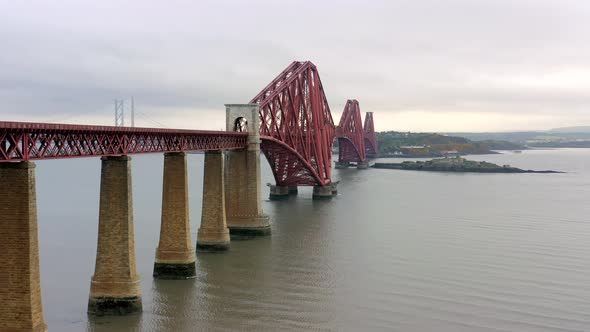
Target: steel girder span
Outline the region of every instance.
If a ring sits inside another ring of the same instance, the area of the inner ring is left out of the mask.
[[[170,129],[140,128],[57,124],[14,122],[0,122],[0,162],[39,160],[123,155],[149,153],[179,152],[236,149],[242,149],[247,147],[247,133],[216,131]]]
[[[364,162],[366,159],[364,135],[359,104],[357,100],[348,100],[346,104],[338,126],[336,132],[336,137],[338,138],[339,148],[339,163],[356,162]]]
[[[251,102],[259,104],[260,120],[261,149],[270,164],[277,186],[325,186],[331,183],[331,153],[335,131],[335,127],[317,68],[314,64],[308,61],[302,62],[295,61],[264,88]]]

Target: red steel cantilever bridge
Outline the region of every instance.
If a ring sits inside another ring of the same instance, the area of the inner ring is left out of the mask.
[[[272,81],[257,95],[250,102],[260,104],[260,120],[261,149],[269,162],[276,182],[277,186],[312,185],[324,186],[331,183],[331,155],[335,129],[330,110],[316,66],[310,62],[296,62],[290,65]]]
[[[356,154],[350,158],[365,161],[365,145],[372,155],[377,151],[372,115],[368,112],[363,130],[360,120],[360,109],[356,100],[348,100],[338,131],[334,123],[317,68],[313,63],[294,61],[250,101],[260,105],[260,124],[261,148],[269,162],[277,184],[281,186],[306,185],[326,186],[331,183],[332,146],[337,133],[342,146]],[[0,122],[0,162],[27,161],[49,159],[125,155],[130,154],[240,149],[247,147],[247,133],[241,132],[143,128],[15,122]]]
[[[339,163],[358,162],[362,162],[366,161],[365,141],[359,104],[357,100],[348,100],[345,106],[336,134],[339,145]]]
[[[362,124],[360,108],[359,104],[357,100],[348,100],[346,104],[338,128],[337,126],[336,135],[339,145],[339,156],[338,165],[346,167],[350,162],[361,163],[366,163],[367,159],[377,157],[378,152],[376,136],[374,128],[373,116],[373,112],[367,112],[365,118],[364,127]]]
[[[367,158],[376,158],[378,155],[378,148],[375,130],[374,127],[373,112],[367,112],[365,117],[364,128],[364,138]]]
[[[317,68],[312,62],[295,62],[290,65],[273,80],[256,96],[250,102],[260,104],[260,120],[261,149],[269,162],[277,185],[281,186],[312,185],[325,186],[331,183],[332,148],[334,139],[338,136],[340,149],[339,159],[355,162],[366,161],[365,141],[369,142],[370,147],[368,151],[370,156],[376,156],[377,147],[372,117],[372,113],[367,113],[364,129],[362,124],[359,105],[356,100],[348,100],[338,128],[334,123]]]

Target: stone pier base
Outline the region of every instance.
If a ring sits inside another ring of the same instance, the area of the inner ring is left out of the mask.
[[[338,192],[337,186],[338,188],[339,181],[335,182],[332,182],[329,186],[331,187],[331,191],[333,196],[337,196]]]
[[[158,279],[171,280],[175,280],[190,279],[196,277],[196,273],[195,260],[191,263],[163,263],[155,262],[154,265],[153,277]],[[194,249],[193,254],[194,256]]]
[[[140,282],[136,267],[134,240],[133,214],[132,199],[130,157],[126,156],[102,157],[102,164],[99,213],[98,239],[95,272],[91,280],[90,295],[88,305],[88,313],[92,315],[123,315],[142,311]]]
[[[90,297],[88,304],[88,313],[97,316],[120,316],[143,311],[142,310],[142,301],[141,296],[119,297],[106,296],[104,297]]]
[[[298,193],[298,186],[290,186],[289,185],[288,190],[289,195],[297,195]]]
[[[281,200],[286,199],[288,198],[290,193],[289,188],[288,186],[287,186],[270,185],[270,193],[269,198],[272,200]]]
[[[263,236],[270,235],[271,231],[270,218],[265,215],[260,216],[254,216],[234,217],[232,218],[233,226],[229,226],[230,235],[238,239],[243,238],[248,238],[258,236]]]
[[[197,244],[197,250],[202,251],[224,251],[229,249],[230,245],[230,238],[226,220],[224,182],[224,156],[221,151],[207,151],[205,155],[203,193],[202,214],[201,225],[198,231]]]
[[[17,162],[13,163],[0,163],[0,331],[37,332],[42,332],[47,330],[43,315],[40,280],[36,195],[35,172],[35,164],[31,162]]]
[[[337,182],[326,185],[325,187],[319,186],[314,186],[313,190],[313,194],[312,198],[315,200],[331,199],[333,197],[337,195]]]
[[[365,161],[361,161],[357,162],[357,169],[368,169],[369,167],[369,161],[367,160]]]
[[[230,249],[230,240],[229,229],[220,232],[204,231],[200,230],[197,244],[196,249],[201,252],[219,252],[226,251]]]
[[[159,279],[186,279],[195,277],[196,273],[195,264],[196,257],[194,248],[191,241],[189,216],[187,162],[186,153],[165,153],[164,160],[161,223],[159,244],[156,253],[153,276]]]

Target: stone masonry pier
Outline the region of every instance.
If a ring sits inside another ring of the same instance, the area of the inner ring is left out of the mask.
[[[31,162],[17,162],[13,163],[0,163],[0,293],[0,331],[22,332],[27,331],[41,332],[47,330],[43,315],[40,280],[38,236],[35,177],[35,164]]]
[[[153,276],[160,279],[185,279],[194,277],[196,273],[195,268],[196,257],[191,238],[189,218],[189,206],[187,160],[186,152],[166,153],[164,159],[162,202],[161,223],[159,244],[156,253]]]
[[[230,235],[227,226],[225,208],[224,177],[224,157],[221,151],[209,151],[205,155],[202,214],[201,225],[198,231],[197,242],[197,249],[201,251],[224,251],[229,249],[230,243]]]
[[[227,224],[232,236],[247,237],[271,234],[270,217],[263,213],[261,197],[260,152],[260,144],[258,104],[227,104],[226,109],[226,127],[228,131],[236,129],[237,120],[245,121],[248,134],[248,146],[246,150],[233,150],[226,153],[227,160],[225,170],[225,197]]]
[[[130,157],[126,156],[117,157],[102,157],[102,163],[100,197],[98,237],[95,271],[91,281],[90,294],[88,305],[88,313],[94,315],[122,315],[142,311],[140,282],[136,267],[134,236]]]

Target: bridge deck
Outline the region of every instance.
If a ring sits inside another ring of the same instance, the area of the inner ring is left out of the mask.
[[[151,153],[180,152],[196,151],[242,149],[247,147],[247,133],[220,131],[124,127],[38,123],[22,122],[0,122],[0,162],[89,157]]]

